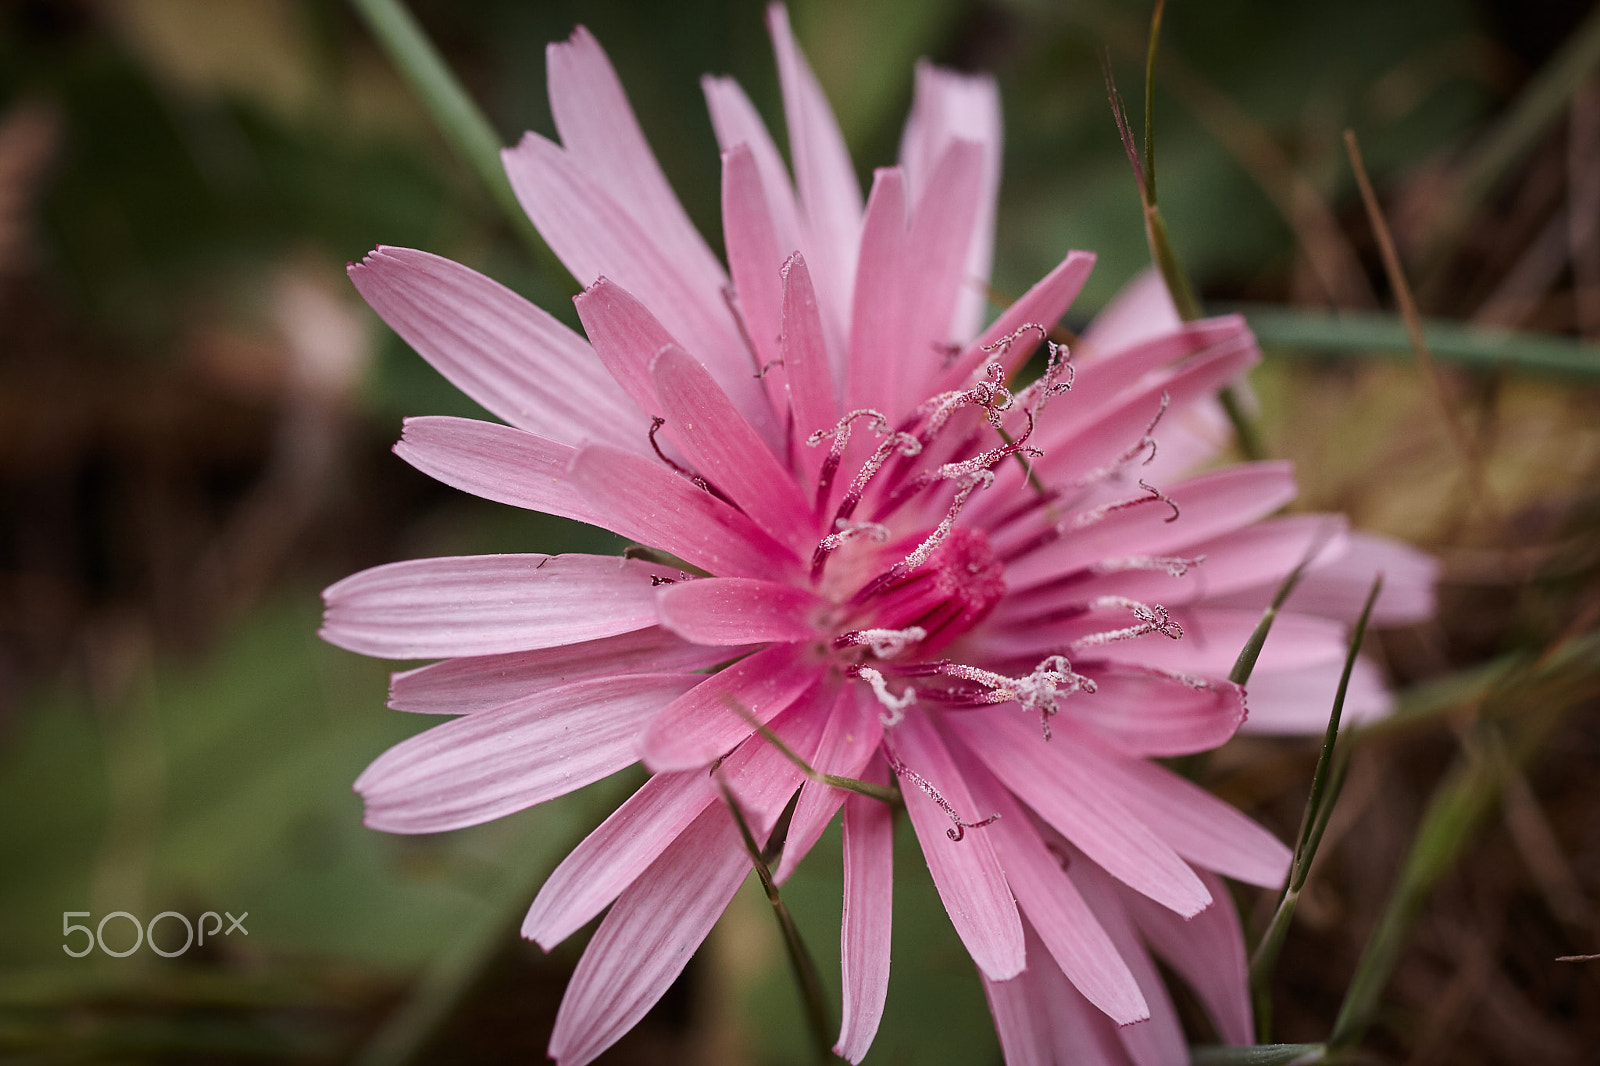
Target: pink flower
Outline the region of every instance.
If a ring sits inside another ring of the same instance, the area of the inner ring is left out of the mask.
[[[536,898],[522,931],[548,949],[609,908],[568,987],[549,1050],[560,1063],[586,1063],[630,1028],[677,977],[751,868],[717,782],[727,786],[759,840],[800,789],[776,876],[783,880],[844,808],[843,1019],[838,1052],[859,1062],[879,1025],[889,968],[892,811],[878,800],[809,781],[751,722],[755,719],[820,772],[899,786],[940,896],[982,975],[1011,1061],[1047,1060],[1056,1040],[1121,1040],[1141,1063],[1182,1044],[1143,941],[1194,981],[1230,1040],[1250,1036],[1238,923],[1211,871],[1261,886],[1281,883],[1290,853],[1255,823],[1149,759],[1214,748],[1246,722],[1245,693],[1223,679],[1267,597],[1308,550],[1320,566],[1273,632],[1251,687],[1251,724],[1284,731],[1321,727],[1345,643],[1339,614],[1366,589],[1373,553],[1391,555],[1388,619],[1425,614],[1431,573],[1414,552],[1351,533],[1330,516],[1269,517],[1295,495],[1287,463],[1251,463],[1178,479],[1216,446],[1208,399],[1258,358],[1252,335],[1237,316],[1181,325],[1156,287],[1136,284],[1071,354],[1051,345],[1044,374],[1024,387],[1013,377],[1085,281],[1093,257],[1077,251],[981,331],[1000,157],[1000,120],[993,82],[922,66],[898,166],[877,171],[865,205],[833,117],[777,6],[771,10],[795,182],[750,103],[731,80],[704,83],[721,147],[727,272],[688,221],[649,150],[604,53],[584,29],[549,50],[550,98],[562,144],[529,133],[504,159],[513,187],[549,244],[587,288],[575,301],[588,341],[485,276],[425,252],[381,247],[349,272],[364,297],[420,354],[508,425],[439,417],[408,419],[397,453],[439,480],[491,499],[599,525],[663,553],[636,558],[523,555],[422,560],[374,567],[327,589],[326,639],[370,656],[444,661],[394,675],[392,707],[458,716],[390,749],[357,780],[371,827],[410,834],[455,829],[535,805],[643,760],[654,776],[561,864]],[[1382,683],[1365,668],[1351,701],[1357,715],[1383,709]]]

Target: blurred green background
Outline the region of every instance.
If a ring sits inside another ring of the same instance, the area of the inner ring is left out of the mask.
[[[402,415],[477,412],[363,308],[339,269],[380,243],[422,247],[472,264],[570,321],[573,281],[528,251],[358,20],[340,0],[10,0],[0,8],[0,1056],[36,1062],[538,1062],[578,942],[545,957],[514,932],[541,876],[635,781],[618,779],[474,831],[405,839],[365,831],[350,783],[369,760],[420,724],[384,707],[386,667],[319,643],[317,589],[360,566],[427,554],[614,549],[591,530],[450,493],[388,454]],[[1484,708],[1480,693],[1437,698],[1441,680],[1515,654],[1532,660],[1596,629],[1600,466],[1600,93],[1592,6],[1551,0],[1215,0],[1168,10],[1156,102],[1161,202],[1176,244],[1210,305],[1252,307],[1271,358],[1254,376],[1270,453],[1299,460],[1305,507],[1333,508],[1437,550],[1447,565],[1441,622],[1383,638],[1379,651],[1422,713],[1365,746],[1284,964],[1279,1009],[1284,1039],[1321,1039],[1433,785]],[[1147,261],[1138,200],[1106,103],[1102,56],[1138,108],[1147,5],[1031,0],[795,0],[791,15],[864,174],[893,158],[918,56],[1000,77],[1007,135],[994,284],[998,300],[1021,292],[1074,246],[1095,249],[1100,264],[1068,324],[1077,327]],[[1581,1062],[1600,1045],[1600,965],[1548,961],[1595,950],[1600,858],[1593,663],[1580,664],[1500,801],[1423,918],[1368,1051],[1378,1062]],[[553,130],[544,93],[543,45],[586,23],[610,52],[665,169],[702,231],[718,246],[719,159],[697,84],[703,71],[734,74],[774,124],[778,94],[759,4],[417,0],[413,9],[502,135]],[[749,886],[679,985],[606,1062],[800,1062],[807,1048],[775,929]],[[897,863],[895,977],[872,1063],[997,1063],[998,1051],[974,975],[910,846]],[[1324,309],[1381,313],[1393,306],[1339,136],[1356,128],[1428,315],[1515,333],[1469,334],[1460,346],[1496,369],[1451,372],[1449,401],[1480,447],[1468,474],[1402,344],[1310,336]],[[247,928],[173,958],[62,954],[61,912],[248,911]],[[1209,783],[1291,836],[1310,769],[1309,743],[1236,743],[1207,770]],[[836,988],[837,829],[785,893]],[[1517,361],[1552,352],[1560,373],[1521,374]]]

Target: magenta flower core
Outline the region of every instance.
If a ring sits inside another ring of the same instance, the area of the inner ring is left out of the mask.
[[[1241,317],[1180,323],[1158,282],[1138,280],[1070,345],[1049,339],[1094,262],[1076,251],[983,329],[1002,128],[992,81],[921,66],[898,166],[877,170],[865,203],[831,113],[778,7],[771,10],[794,179],[748,99],[726,78],[704,82],[723,157],[724,269],[668,188],[599,45],[583,29],[549,50],[550,95],[561,144],[530,133],[503,157],[514,190],[549,244],[586,287],[575,301],[586,339],[490,279],[426,252],[381,247],[349,271],[363,297],[404,339],[505,424],[439,417],[408,419],[397,454],[436,479],[491,499],[595,524],[651,549],[629,557],[520,555],[421,560],[374,567],[327,589],[326,639],[366,655],[440,661],[393,676],[392,707],[453,717],[387,751],[355,782],[374,828],[430,833],[482,822],[566,793],[642,760],[653,776],[555,870],[532,905],[522,932],[548,948],[606,912],[567,989],[549,1049],[560,1063],[587,1063],[632,1026],[671,985],[752,866],[723,790],[762,843],[799,790],[775,875],[781,883],[843,809],[842,1023],[837,1051],[859,1062],[879,1025],[889,973],[892,814],[886,802],[807,776],[790,754],[820,773],[898,788],[950,921],[981,972],[1009,1062],[1186,1062],[1183,1038],[1150,952],[1193,985],[1225,1040],[1250,1041],[1242,936],[1217,874],[1266,887],[1282,883],[1290,853],[1272,834],[1152,759],[1209,750],[1243,727],[1284,732],[1321,728],[1345,647],[1344,628],[1377,568],[1389,576],[1379,621],[1411,620],[1431,610],[1431,562],[1325,515],[1272,516],[1295,496],[1289,464],[1263,461],[1186,476],[1227,442],[1212,396],[1259,357]],[[1297,562],[1314,565],[1278,622],[1246,694],[1225,677],[1266,601]],[[1346,715],[1380,714],[1387,698],[1373,667],[1361,664]]]

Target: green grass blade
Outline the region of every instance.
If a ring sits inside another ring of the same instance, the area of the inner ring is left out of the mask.
[[[401,0],[349,0],[382,48],[426,107],[439,129],[464,161],[479,176],[510,223],[552,277],[565,278],[567,273],[541,238],[520,206],[505,174],[499,154],[504,143]]]
[[[1191,1066],[1300,1066],[1323,1061],[1326,1056],[1326,1048],[1320,1044],[1271,1044],[1254,1046],[1207,1046],[1191,1048],[1190,1060]]]

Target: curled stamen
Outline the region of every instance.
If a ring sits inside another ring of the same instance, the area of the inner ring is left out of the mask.
[[[836,649],[866,645],[875,656],[886,659],[896,657],[927,637],[927,631],[919,626],[911,626],[904,629],[888,629],[882,628],[855,630],[841,634],[833,643]]]
[[[1042,411],[1049,399],[1071,389],[1075,381],[1075,365],[1071,360],[1069,349],[1064,345],[1047,341],[1047,362],[1045,370],[1041,376],[1026,387],[1020,395],[1025,408],[1035,415]],[[1067,376],[1065,381],[1058,380],[1064,372]]]
[[[881,672],[873,668],[863,666],[856,669],[855,674],[869,683],[875,696],[888,713],[880,714],[880,720],[885,727],[893,727],[903,721],[905,709],[916,702],[916,690],[908,686],[898,697],[889,691],[884,677]]]
[[[1022,324],[1010,333],[987,345],[980,346],[982,351],[992,354],[997,353],[1004,355],[1014,343],[1027,333],[1034,332],[1038,334],[1041,341],[1048,341],[1048,331],[1045,326],[1037,322],[1028,322]]]
[[[1167,609],[1161,605],[1148,605],[1119,596],[1104,596],[1091,601],[1088,605],[1090,610],[1111,607],[1123,607],[1132,612],[1139,624],[1120,629],[1090,634],[1073,641],[1070,646],[1074,651],[1122,640],[1135,638],[1152,633],[1159,633],[1172,639],[1181,639],[1183,635],[1182,627],[1170,619]]]
[[[835,474],[850,440],[854,423],[859,418],[866,417],[870,419],[870,428],[879,433],[888,433],[887,417],[875,409],[858,409],[847,413],[833,428],[816,430],[806,438],[807,446],[815,447],[824,440],[831,439],[832,443],[819,473],[815,506],[820,510],[826,503]]]
[[[954,826],[947,830],[947,836],[954,842],[960,842],[964,837],[966,830],[983,828],[1000,819],[1000,814],[996,813],[976,822],[967,822],[962,819],[951,805],[926,778],[909,768],[895,756],[890,753],[888,760],[890,768],[899,778],[909,781],[931,798],[952,821]]]
[[[704,478],[684,468],[665,455],[657,440],[657,433],[666,423],[666,419],[659,416],[652,416],[648,437],[650,445],[659,459],[681,476],[687,479],[704,491],[720,497]]]
[[[1172,509],[1172,515],[1163,521],[1169,524],[1179,519],[1181,512],[1176,502],[1156,488],[1141,479],[1138,483],[1141,489],[1149,493],[1154,501],[1164,502]]]
[[[945,516],[924,541],[893,569],[900,569],[903,573],[912,571],[923,565],[931,554],[949,533],[961,511],[975,490],[992,486],[996,477],[991,470],[978,470],[967,475],[962,481]]]
[[[761,368],[752,375],[757,379],[764,379],[771,370],[785,365],[784,360],[780,357],[772,360],[760,367]]]
[[[1174,578],[1186,576],[1189,570],[1204,563],[1207,557],[1203,554],[1191,558],[1167,556],[1137,555],[1105,559],[1090,568],[1093,574],[1106,574],[1133,571],[1164,571]]]
[[[1028,675],[1013,677],[965,664],[950,663],[941,669],[940,673],[984,686],[988,690],[969,701],[984,704],[993,704],[1015,701],[1026,710],[1039,713],[1044,740],[1051,739],[1050,718],[1058,712],[1060,698],[1074,692],[1094,693],[1098,687],[1092,679],[1073,671],[1069,661],[1064,655],[1051,655],[1042,660]]]
[[[955,390],[939,394],[924,402],[918,409],[912,421],[921,420],[923,423],[917,438],[925,444],[941,431],[955,411],[967,406],[977,406],[984,409],[986,420],[996,429],[1002,428],[1001,413],[1010,409],[1014,402],[1013,394],[1004,385],[1005,368],[999,363],[990,363],[985,368],[984,376],[964,390]]]

